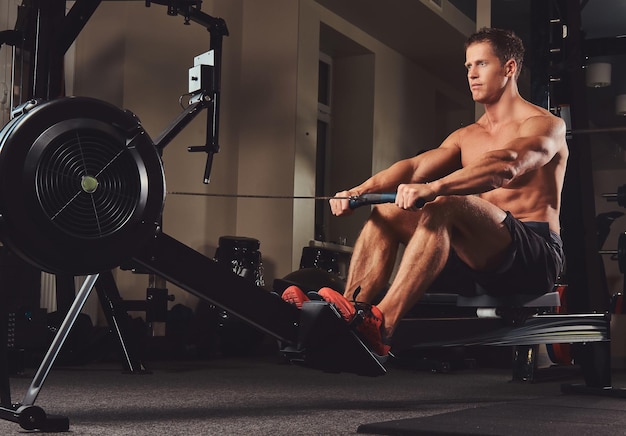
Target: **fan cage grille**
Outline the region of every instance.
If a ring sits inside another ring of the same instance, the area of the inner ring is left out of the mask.
[[[45,215],[54,226],[72,236],[85,239],[99,239],[115,233],[131,219],[138,205],[141,188],[141,184],[136,161],[131,151],[126,145],[123,138],[114,136],[97,129],[79,128],[62,133],[54,138],[42,153],[37,168],[35,179],[37,198]],[[83,183],[85,176],[89,181],[98,183]]]

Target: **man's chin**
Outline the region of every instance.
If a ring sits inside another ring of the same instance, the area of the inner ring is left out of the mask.
[[[474,102],[478,103],[482,103],[484,99],[484,96],[478,93],[476,93],[472,92],[472,98]]]
[[[488,104],[490,101],[491,100],[487,97],[483,95],[474,95],[473,93],[472,98],[475,103],[482,104]]]

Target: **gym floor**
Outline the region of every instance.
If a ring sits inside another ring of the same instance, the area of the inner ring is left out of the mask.
[[[374,378],[345,374],[331,374],[287,364],[275,353],[263,353],[252,358],[216,357],[203,360],[157,361],[149,364],[150,375],[124,374],[120,364],[114,362],[94,363],[77,366],[54,366],[35,404],[50,414],[68,416],[71,432],[77,435],[278,435],[420,434],[425,435],[524,435],[531,433],[557,435],[607,435],[626,434],[626,398],[561,394],[561,383],[583,383],[575,369],[564,379],[532,383],[512,383],[510,370],[503,368],[463,368],[444,373],[435,373],[407,365],[389,364],[386,376]],[[25,376],[11,378],[13,402],[20,401],[31,381],[34,370],[27,369]],[[27,432],[16,423],[0,420],[0,435],[18,435]],[[626,386],[626,374],[617,371],[613,377],[614,386]]]

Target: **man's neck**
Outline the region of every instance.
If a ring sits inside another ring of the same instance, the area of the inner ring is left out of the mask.
[[[506,123],[515,118],[515,108],[522,99],[516,89],[505,89],[503,93],[497,101],[493,103],[486,103],[484,106],[485,110],[485,114],[484,116],[487,123],[492,127],[496,127],[502,123]]]

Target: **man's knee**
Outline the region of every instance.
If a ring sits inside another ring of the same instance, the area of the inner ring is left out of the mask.
[[[418,214],[400,209],[394,203],[376,205],[372,210],[370,216],[363,230],[375,231],[381,233],[382,235],[405,243],[411,236],[415,230],[419,218]]]
[[[419,224],[431,227],[437,227],[448,226],[454,221],[455,217],[462,216],[462,210],[467,210],[467,205],[468,201],[466,196],[441,196],[423,206],[421,210]]]
[[[429,209],[437,211],[444,210],[450,211],[465,207],[471,202],[473,197],[461,195],[452,195],[448,196],[439,196],[434,200],[428,203],[426,203],[423,209]]]
[[[364,233],[376,232],[391,236],[402,242],[407,242],[419,226],[424,226],[432,228],[450,227],[458,217],[463,217],[463,210],[467,211],[470,206],[471,199],[465,196],[442,196],[427,204],[418,211],[408,211],[398,208],[394,203],[375,205],[364,228]]]

